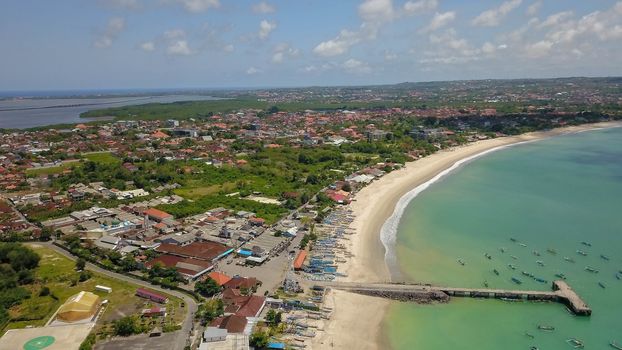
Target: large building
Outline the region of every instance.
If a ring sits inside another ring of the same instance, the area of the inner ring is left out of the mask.
[[[57,315],[58,319],[65,322],[74,322],[92,318],[94,317],[101,303],[101,298],[94,293],[82,291],[81,292],[69,298],[59,309]]]

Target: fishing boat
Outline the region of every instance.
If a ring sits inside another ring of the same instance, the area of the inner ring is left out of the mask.
[[[557,253],[555,249],[549,248],[548,247],[547,252],[549,252],[551,254],[556,255]]]
[[[536,263],[540,266],[544,267],[546,265],[542,262],[544,261],[537,260]]]
[[[515,277],[512,277],[511,279],[514,283],[518,284],[522,284],[522,281],[519,279]]]
[[[525,276],[533,278],[534,276],[534,275],[528,272],[524,271],[520,272]]]
[[[611,341],[609,344],[611,347],[619,350],[622,350],[622,345],[620,345],[615,341]]]
[[[523,243],[519,243],[520,246],[523,247],[527,247],[527,245]]]
[[[564,257],[564,260],[568,262],[574,263],[575,262],[573,258],[568,257]]]
[[[531,350],[539,350],[539,348],[535,346],[531,346],[530,349]]]
[[[583,241],[580,243],[586,246],[591,247],[592,245],[591,243],[584,241]]]
[[[598,284],[601,288],[605,289],[606,287],[602,282],[598,282]]]
[[[485,253],[485,257],[490,260],[492,259],[491,255],[487,253]]]
[[[465,264],[465,262],[461,259],[457,259],[457,261],[460,265],[464,266]]]
[[[581,250],[577,250],[576,252],[581,255],[583,256],[587,256],[587,253]]]
[[[487,289],[489,286],[488,282],[486,281],[484,281],[483,284]]]
[[[599,256],[604,260],[608,261],[611,259],[607,256],[602,254]]]
[[[540,283],[548,283],[548,281],[544,279],[538,277],[534,277],[534,280]]]
[[[518,242],[517,241],[516,239],[511,237],[510,240],[510,241],[514,242]]]
[[[618,273],[615,274],[615,275],[618,280],[621,280],[622,278],[622,276]]]
[[[536,338],[535,337],[534,335],[529,333],[530,332],[525,332],[524,334],[528,337],[532,339]]]
[[[505,253],[506,249],[503,247],[500,248],[501,253]]]
[[[566,276],[562,273],[559,273],[555,274],[555,276],[561,279],[565,280],[566,278]]]
[[[494,274],[498,276],[499,275],[499,271],[497,269],[493,269],[493,272],[496,273]]]
[[[598,270],[593,268],[589,266],[586,266],[585,269],[586,271],[594,273],[598,273],[599,272]]]
[[[508,267],[511,269],[515,270],[516,268],[517,267],[511,264],[508,264]]]
[[[516,256],[512,255],[511,254],[511,258],[515,260],[519,260],[518,259]]]
[[[541,254],[536,250],[535,249],[532,253],[536,256],[541,256]]]
[[[581,341],[575,338],[570,338],[566,340],[568,344],[572,346],[574,348],[584,348],[584,343]]]
[[[539,325],[536,327],[540,330],[547,331],[554,331],[555,329],[555,327],[548,325]]]

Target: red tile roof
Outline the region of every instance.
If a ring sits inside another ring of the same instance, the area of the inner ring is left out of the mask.
[[[219,328],[223,329],[227,329],[228,333],[243,333],[245,328],[247,324],[247,320],[246,317],[235,315],[230,315],[223,317],[219,317],[213,320],[210,324],[210,326]]]
[[[307,255],[307,251],[303,250],[301,250],[294,261],[293,265],[294,269],[298,270],[301,269],[303,264],[305,260]]]
[[[174,217],[170,214],[155,208],[150,208],[144,211],[145,216],[146,215],[157,220],[163,220],[167,218],[171,218]]]
[[[231,277],[230,277],[225,274],[219,272],[213,271],[208,274],[208,276],[212,279],[220,286],[224,285],[225,284],[231,280]]]
[[[219,243],[213,242],[195,242],[182,247],[172,244],[165,243],[156,248],[156,251],[184,257],[196,258],[197,259],[211,261],[227,251],[227,247]]]

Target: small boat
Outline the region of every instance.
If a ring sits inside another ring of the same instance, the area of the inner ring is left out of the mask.
[[[536,250],[535,249],[532,253],[536,256],[541,256],[541,254]]]
[[[555,249],[549,248],[548,247],[547,252],[548,252],[553,255],[556,255],[557,253]]]
[[[530,349],[531,350],[539,350],[539,348],[535,346],[531,346]]]
[[[483,284],[487,289],[489,286],[488,282],[486,281],[484,281]]]
[[[548,283],[548,281],[544,279],[538,277],[534,277],[534,280],[540,283]]]
[[[567,279],[566,278],[566,276],[562,273],[559,273],[555,274],[555,276],[563,280]]]
[[[540,330],[547,331],[554,331],[555,329],[555,327],[548,325],[539,325],[536,327]]]
[[[501,253],[505,253],[506,249],[503,247],[502,247],[499,249]]]
[[[519,243],[520,246],[523,247],[527,247],[527,245],[523,243]]]
[[[611,259],[607,256],[602,254],[599,256],[604,260],[608,261]]]
[[[615,341],[611,341],[609,344],[611,347],[619,350],[622,350],[622,345],[620,345]]]
[[[600,271],[589,266],[586,266],[585,269],[586,271],[594,273],[598,273]]]
[[[618,273],[615,274],[615,275],[618,280],[621,280],[622,278],[622,276]]]
[[[583,244],[585,246],[591,247],[592,245],[591,243],[584,241],[582,241],[581,244]]]
[[[540,266],[544,267],[545,265],[542,261],[539,260],[535,262]]]
[[[522,284],[522,281],[519,279],[515,277],[512,277],[511,279],[514,283],[518,284]]]
[[[528,337],[532,339],[536,338],[535,337],[534,335],[529,333],[530,332],[525,332],[524,334]]]
[[[601,288],[605,289],[606,287],[602,282],[598,282],[598,284]]]
[[[491,255],[487,253],[485,253],[485,257],[490,260],[492,259]]]
[[[457,261],[460,265],[464,266],[465,264],[465,262],[461,259],[457,259]]]
[[[512,255],[511,254],[511,258],[515,260],[519,260],[518,259],[516,256]]]
[[[508,264],[508,267],[511,269],[515,270],[516,268],[517,267],[511,264]]]
[[[515,242],[516,242],[518,241],[514,238],[512,237],[511,236],[510,241]]]
[[[584,348],[584,343],[581,341],[575,338],[570,338],[566,340],[568,344],[572,346],[574,348]]]
[[[534,275],[528,272],[524,271],[520,272],[525,276],[533,278],[534,276]]]
[[[499,271],[497,269],[493,269],[493,272],[496,273],[494,274],[498,276],[499,275]]]
[[[574,263],[576,261],[572,258],[568,257],[564,257],[564,260],[568,262]]]
[[[583,256],[587,256],[587,253],[581,250],[577,250],[576,252],[581,255]]]

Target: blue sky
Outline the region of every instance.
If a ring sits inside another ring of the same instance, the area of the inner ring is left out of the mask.
[[[251,87],[376,84],[418,81],[463,79],[622,75],[622,0],[509,0],[505,1],[409,0],[130,0],[4,0],[0,5],[0,90],[37,90],[135,88]]]

